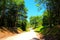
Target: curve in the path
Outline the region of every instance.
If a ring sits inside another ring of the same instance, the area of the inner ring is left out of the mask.
[[[37,34],[32,30],[29,32],[24,32],[20,34],[18,34],[14,36],[3,39],[5,40],[31,40],[33,38],[39,38],[35,35]]]

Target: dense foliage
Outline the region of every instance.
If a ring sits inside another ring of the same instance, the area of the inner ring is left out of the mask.
[[[0,27],[2,30],[4,26],[5,27],[11,31],[16,31],[17,33],[17,27],[20,27],[24,30],[25,30],[26,24],[26,20],[27,16],[26,15],[26,10],[27,12],[25,5],[24,4],[24,0],[17,0],[19,1],[15,0],[0,0]],[[20,21],[21,21],[21,22],[20,23]],[[18,26],[18,25],[19,25],[20,26]],[[24,27],[24,28],[23,29],[23,27]]]
[[[43,24],[42,24],[44,26],[44,28],[42,28],[42,30],[43,32],[41,32],[47,36],[47,39],[46,40],[49,40],[50,39],[50,40],[60,40],[60,32],[59,31],[60,31],[60,8],[59,8],[60,7],[60,3],[59,4],[60,0],[43,0],[43,1],[38,0],[39,5],[40,3],[43,3],[44,4],[45,3],[46,4],[46,8],[48,8],[46,9],[48,11],[44,12],[44,14],[43,14]],[[50,37],[55,39],[50,39],[50,38],[48,39],[48,37]],[[46,16],[45,14],[47,14]],[[47,35],[48,35],[48,36]],[[58,37],[58,38],[57,37]]]
[[[30,17],[30,21],[31,27],[35,29],[35,31],[41,31],[39,30],[43,27],[42,26],[43,21],[42,20],[43,16],[42,15],[40,16],[34,16]]]
[[[60,5],[60,0],[35,0],[37,3],[37,5],[35,6],[39,7],[40,10],[41,6],[39,5],[44,4],[46,7],[46,9],[42,16],[34,16],[30,17],[30,24],[29,21],[28,23],[26,19],[27,17],[26,13],[27,14],[26,10],[27,12],[26,6],[25,8],[24,0],[17,0],[19,1],[15,0],[0,0],[0,29],[7,28],[9,30],[13,32],[17,32],[17,28],[21,27],[20,28],[24,31],[26,30],[26,26],[29,27],[31,27],[35,29],[36,30],[37,30],[46,36],[48,37],[46,38],[50,37],[55,39],[52,40],[60,40],[60,31],[59,33],[60,29],[60,7],[59,9]],[[48,40],[49,40],[49,39],[48,38]]]

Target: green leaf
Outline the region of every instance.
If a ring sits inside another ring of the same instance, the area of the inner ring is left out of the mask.
[[[39,5],[41,4],[36,4],[37,7],[41,6]]]
[[[24,0],[13,0],[13,2],[14,2],[18,5],[22,4],[23,2],[24,4]]]

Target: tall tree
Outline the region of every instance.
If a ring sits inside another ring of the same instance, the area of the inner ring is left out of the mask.
[[[42,23],[42,16],[32,16],[30,19],[30,23],[33,27],[34,25],[34,28],[36,28],[40,25],[41,27]]]
[[[1,6],[0,11],[0,20],[1,18],[0,23],[0,27],[5,27],[12,31],[13,31],[17,30],[17,27],[16,26],[19,21],[17,20],[22,20],[22,23],[26,23],[26,21],[25,21],[27,17],[26,14],[26,9],[24,4],[24,0],[17,0],[19,1],[15,0],[7,0],[3,1],[5,0],[0,0],[0,5],[1,3],[0,8]],[[23,25],[27,25],[25,24],[20,24],[19,22],[20,26],[24,27],[22,26]],[[25,27],[27,26],[24,26]],[[13,29],[14,29],[15,30],[13,30]]]
[[[60,3],[59,2],[60,2],[60,0],[45,0],[45,1],[43,0],[45,2],[42,2],[42,3],[46,3],[47,11],[49,16],[48,17],[46,16],[43,17],[43,26],[45,26],[45,27],[49,27],[49,32],[48,32],[48,35],[53,35],[51,36],[52,38],[54,37],[56,40],[60,40],[60,38],[56,38],[59,37],[60,34],[59,34],[60,32],[59,32],[60,30],[59,29],[60,29],[60,27],[57,26],[60,26],[60,19],[59,18],[60,18],[60,8],[59,7],[60,7]],[[38,0],[39,1],[38,4],[40,2],[41,3],[41,1],[40,0]],[[45,28],[45,31],[47,28]],[[53,40],[53,39],[50,39]],[[56,35],[56,34],[58,34]],[[52,36],[54,36],[52,37]],[[45,20],[45,21],[44,21]],[[57,32],[58,31],[58,32]],[[48,40],[49,40],[49,39]]]

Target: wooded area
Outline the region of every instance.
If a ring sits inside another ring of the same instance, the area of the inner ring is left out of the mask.
[[[26,21],[27,16],[26,15],[27,13],[26,12],[27,10],[24,4],[24,0],[17,0],[19,1],[15,0],[0,0],[0,29],[3,29],[4,27],[11,31],[11,32],[16,31],[17,33],[17,28],[20,27],[25,31],[26,22],[27,20]]]
[[[48,39],[53,40],[60,40],[60,0],[36,0],[34,1],[38,4],[36,6],[40,8],[40,4],[45,4],[46,5],[46,9],[43,14],[44,15],[36,16],[31,16],[30,18],[30,22],[27,21],[27,16],[28,18],[27,13],[28,9],[25,7],[25,3],[24,0],[17,0],[19,1],[15,0],[0,0],[0,29],[3,29],[4,31],[4,27],[5,28],[12,32],[18,33],[17,30],[19,28],[23,30],[24,31],[25,31],[30,27],[32,27],[36,32],[41,33],[46,36],[43,36],[47,39],[45,40],[50,40]]]
[[[38,4],[42,4],[40,3],[46,4],[46,8],[47,8],[43,15],[43,24],[41,25],[45,26],[41,29],[43,34],[46,35],[46,40],[56,40],[60,40],[60,31],[59,33],[60,29],[60,2],[59,4],[60,0],[38,0]],[[49,39],[47,39],[47,38],[48,38]]]

